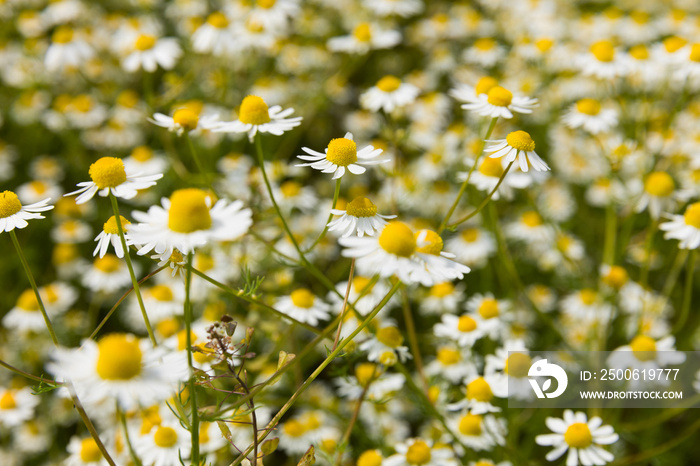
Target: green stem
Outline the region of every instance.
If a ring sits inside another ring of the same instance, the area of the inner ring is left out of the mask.
[[[261,442],[270,434],[281,419],[301,395],[321,373],[355,337],[358,334],[370,323],[377,314],[386,304],[399,288],[402,282],[397,281],[388,293],[367,317],[358,328],[353,331],[347,338],[342,340],[339,344],[306,380],[295,392],[268,424],[258,441]],[[247,448],[230,466],[238,466],[254,448],[254,443],[247,447]]]
[[[678,249],[676,257],[667,277],[662,290],[662,295],[667,299],[669,298],[676,284],[681,269],[687,258],[689,253],[689,249]]]
[[[153,346],[156,347],[157,343],[145,308],[140,290],[139,283],[135,275],[132,262],[130,256],[130,251],[127,245],[124,233],[124,229],[122,224],[116,197],[110,191],[109,196],[114,213],[116,223],[123,250],[124,255],[138,303],[140,307],[149,337]]]
[[[423,363],[419,348],[415,325],[410,306],[408,295],[404,286],[401,290],[402,304],[402,310],[408,336],[409,344],[414,358],[415,364],[426,394],[429,394],[429,386],[426,375],[425,375]]]
[[[21,370],[9,364],[2,360],[0,360],[0,366],[4,367],[9,370],[17,374],[30,380],[36,381],[41,383],[45,383],[53,385],[59,386],[63,384],[62,382],[58,382],[44,377],[39,377]]]
[[[448,228],[452,229],[456,227],[462,223],[468,220],[476,215],[488,204],[492,197],[498,189],[515,161],[511,161],[506,168],[493,189],[477,208],[472,212],[456,222],[448,226]]]
[[[255,144],[258,161],[263,178],[265,184],[272,203],[282,223],[285,230],[293,245],[299,254],[299,258],[302,264],[307,263],[305,256],[287,223],[275,199],[273,191],[264,166],[264,158],[260,133],[255,135]]]
[[[35,294],[39,307],[52,340],[55,346],[58,346],[58,341],[54,329],[41,298],[40,293],[30,268],[19,243],[14,229],[9,231],[9,233],[16,250],[18,254],[26,275]]]
[[[678,320],[674,326],[672,333],[677,333],[685,326],[689,313],[692,299],[693,277],[694,273],[696,256],[696,251],[695,249],[690,252],[686,269],[686,277],[682,307]]]
[[[133,447],[131,442],[126,421],[126,417],[125,413],[118,409],[118,414],[124,433],[126,443],[132,460],[136,466],[143,466]]]
[[[318,238],[314,242],[304,253],[308,253],[313,250],[318,243],[324,238],[328,230],[328,225],[331,221],[334,215],[331,211],[327,220],[323,230]],[[335,190],[331,210],[335,209],[339,197],[341,181],[341,178],[337,178],[336,183]]]
[[[100,438],[95,428],[84,409],[71,382],[69,382],[64,384],[68,389],[75,407],[94,441],[95,441],[98,448],[107,462],[112,466],[116,466],[116,464],[110,455]]]
[[[644,262],[641,270],[640,279],[640,285],[646,287],[648,279],[648,275],[650,267],[651,259],[651,252],[653,241],[654,234],[658,225],[658,219],[652,221],[646,236],[644,249],[645,253]]]
[[[605,238],[604,242],[603,263],[609,265],[613,265],[614,263],[615,248],[617,228],[617,217],[614,204],[610,202],[606,209]]]
[[[437,233],[440,234],[445,228],[458,204],[465,192],[471,177],[483,152],[483,148],[486,140],[490,137],[497,121],[498,117],[491,118],[491,121],[484,139],[484,143],[481,144],[479,152],[476,156],[474,163],[470,169],[466,178],[462,184],[455,200],[441,223]]]
[[[195,377],[193,363],[193,357],[191,333],[191,325],[193,320],[192,311],[192,305],[190,299],[190,289],[192,277],[192,268],[193,252],[189,252],[187,256],[187,268],[185,280],[185,298],[184,309],[187,357],[190,372],[189,387],[189,395],[192,420],[191,424],[192,462],[195,465],[199,465],[199,416],[197,404]]]
[[[671,450],[695,434],[695,433],[700,427],[700,420],[696,420],[688,429],[681,433],[674,433],[673,437],[668,441],[656,447],[647,449],[645,451],[633,456],[626,457],[612,463],[610,464],[617,466],[631,464],[639,464],[646,463],[646,460],[655,458],[666,452]]]
[[[363,388],[359,398],[358,398],[350,420],[340,443],[340,448],[338,450],[335,462],[335,466],[340,466],[343,454],[344,446],[348,444],[353,428],[357,421],[362,404],[371,384],[377,376],[377,367],[375,366],[374,372]]]
[[[352,284],[353,277],[354,273],[355,263],[355,258],[352,258],[351,264],[346,291],[342,307],[338,317],[340,317],[336,334],[332,350],[336,349],[339,341],[342,327],[344,320],[345,313]]]

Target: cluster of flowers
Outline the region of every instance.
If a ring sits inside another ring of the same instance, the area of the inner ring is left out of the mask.
[[[546,0],[536,2],[385,0],[256,0],[133,2],[123,8],[75,0],[0,3],[3,36],[1,58],[0,169],[0,245],[10,257],[0,276],[16,285],[0,302],[0,464],[144,465],[296,463],[313,445],[318,464],[511,466],[535,458],[589,466],[634,458],[651,448],[664,458],[665,415],[643,435],[623,435],[643,417],[610,409],[592,416],[570,410],[508,410],[507,399],[531,400],[535,395],[527,378],[534,350],[616,350],[611,360],[626,367],[663,368],[680,361],[674,350],[700,349],[698,318],[691,314],[696,250],[700,245],[700,106],[692,99],[700,89],[700,10],[690,2],[624,2],[602,9],[597,2]],[[699,425],[681,411],[672,422],[690,437]],[[693,461],[695,451],[681,443],[674,455]],[[23,266],[31,288],[15,274]]]

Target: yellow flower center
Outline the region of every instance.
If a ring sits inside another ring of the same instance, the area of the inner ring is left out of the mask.
[[[0,399],[0,410],[7,410],[16,409],[17,405],[16,401],[12,393],[8,389],[3,395]]]
[[[205,272],[210,270],[214,268],[216,264],[213,257],[209,254],[203,253],[198,253],[195,258],[195,267],[200,271]]]
[[[668,53],[673,53],[677,51],[683,47],[687,44],[687,40],[684,39],[677,36],[672,36],[664,39],[663,44],[665,48]]]
[[[585,423],[574,423],[568,427],[564,435],[564,440],[570,447],[584,449],[591,445],[592,441],[592,434],[587,424]]]
[[[258,7],[265,9],[269,9],[273,7],[276,3],[276,0],[257,0],[256,2]]]
[[[172,447],[177,443],[178,437],[177,433],[172,427],[159,426],[156,431],[154,437],[154,443],[159,447],[164,448],[168,448]]]
[[[579,294],[580,296],[581,301],[586,305],[591,305],[595,302],[597,298],[597,294],[595,290],[588,288],[584,289],[582,289]]]
[[[580,113],[593,116],[598,115],[601,109],[601,105],[599,101],[595,99],[589,98],[584,98],[577,101],[576,106],[577,111]]]
[[[120,106],[127,108],[132,108],[137,107],[135,106],[139,104],[140,100],[139,94],[134,91],[130,90],[126,90],[121,92],[117,98],[116,103]]]
[[[465,332],[465,333],[473,331],[477,328],[477,324],[475,320],[471,317],[467,315],[464,315],[459,318],[457,327],[460,332]]]
[[[435,285],[431,287],[429,294],[433,297],[439,298],[443,298],[450,295],[454,292],[454,285],[450,282],[444,282]]]
[[[624,268],[620,266],[611,266],[609,271],[607,275],[603,279],[604,283],[616,289],[619,289],[626,284],[629,278],[628,274]],[[700,222],[700,215],[698,219]]]
[[[519,353],[514,353],[507,358],[504,370],[504,372],[510,376],[518,378],[526,377],[532,362],[531,358],[527,354]]]
[[[80,112],[85,113],[92,109],[93,105],[93,99],[88,95],[82,94],[75,97],[72,101],[72,105],[74,109]]]
[[[328,145],[326,156],[327,160],[336,165],[344,167],[357,162],[357,150],[356,143],[352,140],[345,138],[335,138],[337,139],[332,139]]]
[[[138,341],[134,336],[125,334],[110,334],[101,339],[98,345],[98,350],[99,354],[97,359],[96,370],[97,374],[104,380],[128,380],[133,378],[141,373],[142,355]]]
[[[168,226],[170,230],[180,233],[191,233],[195,231],[209,229],[212,225],[212,221],[210,213],[210,207],[208,204],[209,195],[203,190],[194,188],[188,188],[175,191],[170,198],[170,206],[168,214]]]
[[[90,437],[86,438],[81,441],[80,457],[82,461],[88,463],[101,461],[103,457],[94,439]]]
[[[186,108],[182,108],[175,111],[173,115],[173,122],[188,131],[196,129],[198,125],[199,115],[190,109]]]
[[[474,242],[478,239],[479,235],[479,230],[475,228],[469,228],[464,230],[461,234],[462,239],[467,242],[472,243],[470,242]]]
[[[285,423],[283,427],[284,433],[289,436],[294,437],[299,437],[304,434],[306,430],[303,424],[299,421],[295,419],[291,419]]]
[[[553,47],[554,43],[555,42],[551,39],[547,38],[544,38],[540,39],[535,42],[535,46],[540,52],[544,53],[548,51]]]
[[[39,310],[39,305],[35,294],[32,289],[27,289],[22,292],[17,301],[17,307],[24,311],[30,312],[34,312]]]
[[[166,285],[159,284],[151,287],[149,291],[151,296],[158,301],[164,302],[168,302],[173,300],[174,296],[172,291],[170,287]]]
[[[475,41],[474,46],[477,49],[481,51],[489,51],[493,49],[496,45],[496,43],[494,39],[490,38],[480,38]]]
[[[461,418],[458,427],[461,434],[468,436],[477,436],[481,435],[482,431],[482,417],[479,415],[471,414],[467,414]]]
[[[423,465],[429,463],[431,459],[431,449],[424,441],[420,440],[416,440],[412,445],[410,445],[406,453],[406,460],[408,464],[415,465]]]
[[[493,393],[487,381],[483,377],[479,377],[467,384],[467,398],[475,400],[481,402],[489,402],[493,397]]]
[[[485,298],[482,302],[478,309],[478,312],[481,317],[485,319],[490,319],[499,316],[499,310],[498,301],[492,298]]]
[[[120,269],[121,263],[115,255],[111,254],[107,254],[101,258],[97,258],[94,262],[94,267],[98,270],[102,272],[107,274],[116,272]]]
[[[434,255],[439,255],[443,248],[443,241],[441,237],[434,231],[425,229],[426,230],[420,230],[414,234],[417,242],[419,237],[422,237],[421,241],[422,245],[417,248],[416,252],[424,253]]]
[[[215,28],[220,29],[228,28],[229,22],[225,15],[221,12],[215,12],[210,14],[206,22]]]
[[[7,191],[0,193],[0,218],[4,218],[9,217],[17,213],[22,209],[22,205],[17,196],[14,192],[5,190]]]
[[[428,399],[429,399],[431,403],[435,404],[437,401],[441,392],[440,387],[436,385],[433,385],[429,387],[428,392]]]
[[[474,464],[476,465],[474,466],[495,466],[495,465],[492,461],[488,460],[480,460]]]
[[[606,40],[602,40],[594,43],[590,48],[590,52],[594,55],[597,60],[603,62],[609,62],[613,61],[615,53],[613,45],[611,41]]]
[[[661,197],[666,197],[672,194],[675,188],[675,184],[671,176],[665,172],[652,172],[647,178],[645,182],[645,191],[654,196]]]
[[[500,178],[502,175],[504,170],[503,169],[501,160],[495,158],[487,157],[483,159],[483,160],[479,168],[479,172],[484,175],[490,177]]]
[[[270,122],[269,110],[268,106],[260,96],[248,95],[242,101],[239,112],[239,119],[243,124],[261,125]]]
[[[181,351],[187,349],[187,332],[184,328],[183,330],[179,331],[177,336],[178,340],[178,351]],[[190,342],[194,347],[194,343],[197,339],[198,338],[196,334],[192,331],[190,331]]]
[[[307,309],[312,307],[315,301],[315,297],[309,290],[304,288],[300,288],[292,292],[290,297],[294,306],[301,308]]]
[[[393,348],[398,348],[403,343],[404,339],[397,327],[392,326],[388,326],[379,329],[376,334],[376,337],[378,341],[387,346]]]
[[[377,208],[368,198],[364,197],[357,197],[347,205],[346,210],[346,214],[352,216],[360,218],[374,217],[377,213]]]
[[[355,369],[355,376],[360,386],[365,387],[375,378],[378,374],[377,366],[372,363],[362,363],[357,365]]]
[[[370,292],[373,286],[367,289],[370,284],[371,279],[365,277],[357,276],[353,278],[353,288],[356,293]]]
[[[372,37],[370,23],[361,23],[355,27],[353,31],[353,36],[360,42],[369,42]]]
[[[139,51],[144,51],[149,50],[153,48],[156,42],[156,37],[152,35],[142,34],[136,40],[134,44],[134,48]]]
[[[447,347],[443,347],[438,349],[437,354],[437,360],[443,365],[447,366],[452,365],[457,363],[461,360],[461,356],[459,352],[455,349]]]
[[[686,224],[694,227],[700,229],[700,202],[696,202],[688,206],[684,214],[684,219]]]
[[[299,195],[301,193],[302,185],[297,182],[289,180],[285,182],[280,185],[280,190],[285,198],[292,198]]]
[[[636,358],[641,361],[648,361],[656,359],[656,345],[655,341],[651,338],[647,336],[643,335],[639,335],[634,338],[630,344],[630,346]]]
[[[52,255],[52,261],[57,265],[65,264],[70,262],[78,257],[78,252],[76,246],[72,244],[62,243],[64,244],[58,244],[54,249]]]
[[[121,159],[113,157],[102,157],[92,164],[90,165],[89,174],[92,180],[97,186],[99,189],[112,188],[119,186],[127,180],[125,169],[123,162]]]
[[[395,76],[391,75],[387,75],[380,79],[376,84],[377,88],[384,92],[390,93],[395,91],[399,88],[401,84],[401,80]]]
[[[630,48],[629,53],[634,59],[639,60],[647,60],[649,57],[649,51],[647,47],[643,44],[639,44],[634,46]]]
[[[491,104],[497,106],[505,107],[511,104],[513,95],[510,91],[502,87],[498,86],[494,86],[488,91],[487,95],[488,97],[487,101]]]
[[[380,246],[388,253],[401,257],[409,257],[416,251],[416,241],[413,233],[410,228],[405,223],[394,221],[387,224],[382,231],[378,241]]]
[[[108,219],[108,221],[103,224],[103,231],[108,234],[119,234],[119,232],[115,216],[113,216]],[[120,216],[120,219],[123,230],[127,224],[132,223],[122,216]]]
[[[498,85],[498,81],[494,78],[489,76],[485,76],[480,79],[477,83],[475,87],[475,93],[478,95],[483,94],[487,94],[490,90]]]
[[[33,181],[29,183],[31,188],[38,194],[42,194],[46,192],[48,188],[47,184],[41,181]]]
[[[694,62],[700,62],[700,43],[694,43],[691,48],[690,54],[689,55],[689,59]]]
[[[376,450],[368,450],[361,454],[357,461],[357,466],[381,466],[382,462],[382,457],[380,453]]]
[[[74,32],[70,27],[66,26],[59,26],[54,32],[52,36],[52,42],[57,43],[63,44],[71,42],[74,36]]]
[[[145,146],[139,146],[134,148],[130,155],[134,159],[139,162],[145,162],[153,158],[153,151],[149,147]]]
[[[211,439],[209,433],[209,429],[212,423],[208,422],[205,421],[200,424],[199,432],[200,436],[199,436],[201,445],[202,444],[208,444]]]
[[[156,325],[156,329],[163,337],[167,338],[177,333],[179,329],[179,324],[176,319],[172,318],[170,319],[165,319],[161,321]]]
[[[522,222],[527,226],[531,228],[536,227],[542,225],[542,220],[540,216],[534,211],[528,211],[523,214],[521,218]]]
[[[530,152],[535,150],[535,143],[530,134],[525,131],[520,130],[513,132],[509,133],[506,137],[506,141],[509,146],[514,148],[520,151]]]

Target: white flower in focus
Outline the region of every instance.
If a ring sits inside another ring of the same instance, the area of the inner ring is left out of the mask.
[[[239,119],[231,122],[222,122],[212,128],[213,132],[242,133],[248,133],[249,140],[252,142],[257,133],[268,133],[279,136],[295,127],[301,124],[302,117],[286,118],[295,112],[293,108],[282,110],[281,106],[277,105],[269,108],[265,101],[260,97],[252,95],[248,95],[243,99],[238,113]]]
[[[275,307],[281,312],[301,322],[314,326],[318,325],[319,321],[329,319],[330,315],[330,305],[318,298],[306,288],[300,288],[295,290],[288,296],[283,297],[277,300]]]
[[[472,111],[478,115],[485,116],[492,118],[500,117],[508,119],[513,118],[513,112],[525,114],[531,114],[534,108],[538,106],[537,99],[523,96],[515,96],[508,90],[500,86],[493,86],[485,93],[478,94],[474,100],[469,103],[462,104],[461,108]]]
[[[137,455],[142,459],[143,463],[155,466],[175,466],[182,463],[179,461],[189,458],[191,446],[191,436],[189,432],[183,428],[179,421],[168,421],[152,427],[149,432],[138,436],[132,440],[134,449]]]
[[[114,249],[116,255],[120,258],[124,257],[124,249],[123,249],[115,216],[111,216],[104,224],[102,230],[95,239],[98,244],[93,252],[93,256],[99,255],[100,258],[104,257],[110,244],[111,244]],[[126,232],[126,226],[131,223],[121,215],[120,217],[121,223],[124,234],[127,247],[132,244],[129,236]]]
[[[431,441],[427,442],[419,438],[411,438],[394,446],[397,453],[382,461],[381,466],[411,466],[415,465],[428,466],[454,466],[458,464],[454,458],[454,454],[451,448],[444,446],[433,445]]]
[[[594,135],[599,133],[608,131],[613,127],[617,126],[618,120],[616,111],[612,109],[601,109],[601,105],[598,100],[590,98],[584,98],[577,101],[561,119],[569,128],[581,128]]]
[[[182,50],[175,38],[158,38],[152,35],[146,34],[141,34],[135,41],[133,45],[133,51],[123,59],[122,64],[123,68],[128,72],[135,72],[141,69],[147,72],[155,72],[158,66],[166,70],[172,69],[175,65],[177,60],[182,54]]]
[[[368,352],[368,360],[373,362],[377,361],[386,366],[394,365],[397,361],[397,355],[399,361],[404,362],[412,357],[407,347],[403,345],[404,339],[397,327],[390,325],[378,329],[375,335],[360,344],[359,349]]]
[[[186,131],[191,132],[202,129],[212,129],[216,127],[221,123],[218,120],[219,116],[215,115],[199,116],[196,112],[189,108],[180,108],[174,112],[172,118],[161,113],[157,113],[147,120],[158,126],[166,128],[172,132],[176,132],[179,137]]]
[[[45,218],[40,212],[44,212],[55,208],[51,205],[48,205],[50,198],[30,205],[23,206],[17,195],[13,192],[7,190],[0,193],[0,233],[5,232],[10,232],[16,228],[20,229],[24,228],[28,225],[27,220]]]
[[[611,426],[607,425],[603,426],[603,420],[596,416],[587,421],[586,413],[564,410],[563,419],[549,417],[544,421],[548,428],[555,433],[539,435],[534,439],[538,445],[555,447],[544,457],[549,461],[555,461],[568,451],[566,466],[576,466],[580,464],[587,466],[592,465],[603,465],[614,460],[613,454],[604,449],[599,445],[609,445],[616,442],[619,437]]]
[[[687,207],[683,215],[670,215],[671,221],[664,223],[659,226],[660,229],[666,231],[664,238],[669,239],[680,239],[679,248],[684,249],[697,249],[700,245],[700,202],[696,202]]]
[[[347,132],[343,138],[332,139],[326,149],[324,154],[302,146],[302,150],[308,155],[297,155],[299,159],[310,161],[309,163],[297,164],[298,167],[309,166],[324,173],[334,173],[333,180],[340,178],[345,174],[346,169],[352,173],[358,175],[363,173],[367,170],[361,165],[369,165],[389,162],[390,159],[371,160],[383,153],[381,149],[376,149],[371,145],[366,146],[358,151],[352,133]]]
[[[390,215],[386,216],[377,213],[377,207],[367,197],[359,197],[347,204],[346,210],[331,209],[331,213],[335,215],[340,215],[341,217],[331,221],[328,225],[328,231],[333,231],[337,230],[342,233],[342,237],[349,237],[355,233],[360,237],[366,235],[371,236],[386,224],[386,219],[393,219],[397,215]]]
[[[520,169],[524,172],[528,172],[530,163],[536,171],[546,171],[550,170],[549,166],[535,153],[535,143],[528,132],[519,130],[509,133],[504,140],[492,140],[486,141],[490,144],[483,150],[491,155],[488,156],[492,158],[497,158],[505,156],[505,162],[508,163],[514,162],[517,158]]]
[[[375,86],[368,90],[360,96],[360,102],[362,107],[374,112],[381,110],[387,113],[391,113],[394,109],[406,106],[414,102],[420,91],[417,87],[409,83],[402,83],[400,79],[391,75],[387,75],[380,79]]]

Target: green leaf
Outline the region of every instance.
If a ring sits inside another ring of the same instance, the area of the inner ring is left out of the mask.
[[[263,442],[260,448],[263,455],[268,455],[272,453],[276,450],[279,443],[279,438],[275,437],[276,438],[269,439]]]
[[[313,445],[309,447],[309,448],[299,462],[297,466],[310,466],[314,464],[315,464],[316,460],[315,459],[315,450]]]

